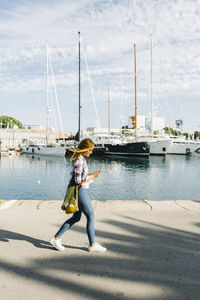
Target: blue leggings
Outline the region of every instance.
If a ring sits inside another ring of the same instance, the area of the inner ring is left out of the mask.
[[[55,236],[59,238],[74,224],[80,221],[82,213],[83,212],[87,219],[87,224],[86,228],[89,241],[90,244],[93,244],[95,241],[94,222],[94,213],[93,208],[89,194],[89,189],[84,188],[80,188],[79,191],[79,211],[73,214],[73,216],[64,223],[59,230],[55,235]]]

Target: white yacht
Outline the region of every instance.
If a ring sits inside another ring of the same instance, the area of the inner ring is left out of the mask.
[[[167,153],[168,154],[179,154],[184,155],[193,153],[193,152],[199,148],[200,148],[200,141],[191,140],[187,140],[183,138],[177,137],[178,138],[174,137],[172,139],[172,143]]]

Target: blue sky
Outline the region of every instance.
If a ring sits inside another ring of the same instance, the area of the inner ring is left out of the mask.
[[[99,119],[102,127],[107,127],[107,87],[109,82],[111,101],[111,127],[120,127],[120,71],[123,79],[122,92],[123,97],[122,116],[126,124],[129,117],[134,111],[133,49],[134,42],[137,48],[138,92],[138,114],[150,114],[150,86],[151,82],[150,69],[150,34],[153,33],[153,89],[154,109],[155,115],[166,117],[166,125],[174,127],[176,119],[184,119],[184,130],[200,130],[200,20],[199,16],[200,0],[177,0],[99,1],[91,0],[61,1],[22,1],[0,1],[0,100],[1,106],[0,115],[11,115],[26,124],[36,124],[45,125],[46,77],[46,42],[48,41],[62,117],[65,132],[77,131],[78,97],[78,61],[77,32],[81,31],[82,38],[90,72]],[[83,55],[82,57],[82,127],[94,126],[97,118],[95,111]],[[52,115],[49,122],[55,127]]]

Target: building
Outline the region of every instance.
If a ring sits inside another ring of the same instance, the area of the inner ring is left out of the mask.
[[[151,131],[151,116],[144,116],[138,115],[137,118],[137,129],[141,131]],[[153,117],[153,131],[161,131],[165,126],[165,119],[162,117]],[[128,127],[131,128],[133,127],[132,122],[131,115],[128,119]]]
[[[25,142],[36,143],[42,144],[46,144],[46,130],[20,129],[5,129],[1,128],[0,131],[0,137],[1,149],[4,150],[11,148],[15,148],[18,149],[21,144]],[[59,133],[49,130],[48,133],[48,143],[53,144],[55,144]]]

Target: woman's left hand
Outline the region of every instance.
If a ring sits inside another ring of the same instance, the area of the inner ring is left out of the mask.
[[[61,208],[62,210],[66,210],[66,209],[65,205],[62,205]]]
[[[93,174],[95,178],[99,176],[101,172],[99,169],[97,172],[96,170]]]

